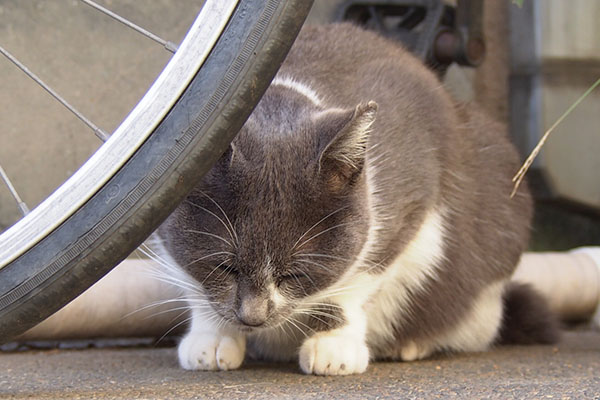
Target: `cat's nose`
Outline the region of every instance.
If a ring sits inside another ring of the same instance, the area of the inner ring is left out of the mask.
[[[268,317],[268,308],[269,310],[268,300],[255,296],[248,296],[242,300],[236,314],[238,318],[243,324],[254,327],[258,327],[264,324]]]

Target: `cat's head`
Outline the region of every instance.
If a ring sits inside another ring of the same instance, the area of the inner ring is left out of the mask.
[[[284,321],[302,303],[315,299],[339,280],[357,257],[365,241],[368,228],[368,213],[366,196],[365,157],[369,134],[378,106],[372,102],[349,109],[326,109],[291,91],[272,86],[227,151],[194,191],[161,228],[160,233],[170,254],[197,283],[215,311],[229,324],[244,330],[274,326]]]

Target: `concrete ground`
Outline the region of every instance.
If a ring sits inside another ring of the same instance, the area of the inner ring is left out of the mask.
[[[296,364],[283,365],[252,363],[232,372],[186,372],[178,367],[174,349],[162,347],[93,348],[81,350],[58,349],[0,352],[0,399],[82,398],[86,399],[185,398],[233,399],[288,398],[360,399],[369,398],[523,398],[600,399],[600,332],[595,331],[566,332],[562,342],[556,346],[502,347],[486,353],[446,356],[413,363],[375,363],[364,375],[344,377],[318,377],[301,375]],[[2,44],[27,64],[104,129],[112,131],[144,92],[168,58],[161,48],[104,18],[100,18],[79,2],[56,0],[2,0],[0,4]],[[7,61],[0,62],[3,86],[0,95],[0,115],[3,125],[0,141],[0,159],[30,207],[35,205],[73,172],[99,144],[83,125],[51,100]],[[197,7],[197,0],[179,0],[175,9],[170,0],[154,0],[140,12],[133,6],[142,2],[131,0],[103,2],[169,40],[178,41],[193,17],[189,10]],[[18,219],[17,211],[5,188],[0,185],[0,231]],[[332,1],[321,1],[322,14],[328,14]],[[484,76],[486,82],[505,82]],[[490,37],[505,38],[501,33]]]
[[[560,344],[553,346],[506,346],[484,353],[441,356],[428,360],[409,363],[374,363],[365,374],[345,377],[320,377],[302,375],[296,364],[275,364],[251,363],[236,371],[222,372],[192,372],[178,368],[174,348],[111,348],[76,350],[51,350],[0,353],[0,399],[46,398],[59,399],[165,399],[182,398],[205,399],[300,399],[305,398],[342,399],[454,398],[543,399],[600,399],[600,331],[583,330],[566,332]]]

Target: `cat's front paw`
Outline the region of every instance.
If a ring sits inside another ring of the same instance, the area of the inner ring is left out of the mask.
[[[324,332],[317,334],[306,340],[300,348],[299,361],[302,371],[308,374],[325,375],[346,375],[350,374],[363,373],[367,368],[369,360],[369,351],[364,341],[353,336],[345,334]]]
[[[203,332],[190,332],[183,338],[178,347],[178,356],[181,367],[188,370],[229,370],[239,368],[244,359],[246,345],[244,336],[240,335],[232,336]]]

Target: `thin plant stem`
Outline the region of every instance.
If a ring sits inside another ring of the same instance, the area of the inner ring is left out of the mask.
[[[545,133],[517,173],[513,178],[514,186],[510,197],[513,198],[517,191],[526,173],[548,138],[551,132],[575,109],[596,87],[600,85],[600,77],[591,87],[587,89],[585,93],[576,100]]]

